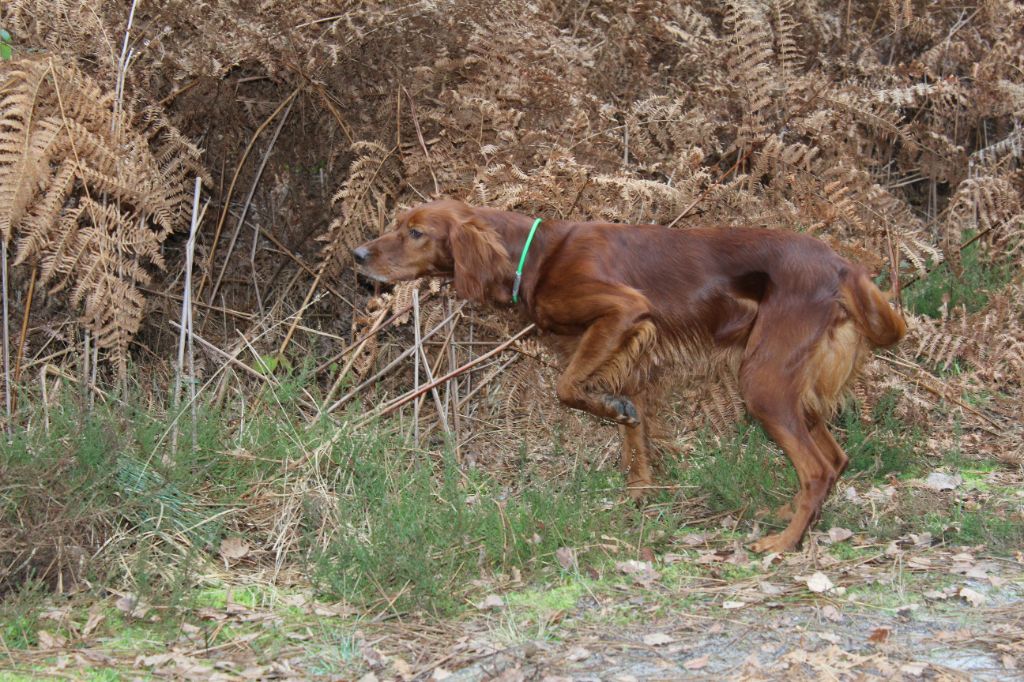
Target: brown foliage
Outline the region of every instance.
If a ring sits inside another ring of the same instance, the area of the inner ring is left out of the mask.
[[[249,134],[288,93],[301,86],[302,129],[283,133],[292,146],[272,156],[264,177],[278,178],[274,188],[256,192],[252,218],[286,242],[306,247],[311,228],[292,234],[275,222],[277,212],[306,218],[284,223],[322,225],[321,273],[330,282],[346,271],[348,247],[385,229],[396,210],[438,194],[545,216],[672,223],[680,229],[703,223],[762,225],[813,232],[875,270],[921,287],[939,261],[958,267],[962,245],[973,237],[983,245],[985,262],[1022,265],[1021,120],[1024,105],[1024,11],[1010,0],[989,0],[968,13],[958,3],[935,2],[925,11],[913,3],[814,3],[803,0],[734,0],[725,3],[615,2],[482,4],[460,0],[408,3],[189,3],[173,0],[139,7],[131,42],[137,55],[128,73],[129,90],[138,101],[170,101],[169,118],[197,137],[230,126],[238,137],[211,137],[217,151],[203,160],[209,168],[232,168]],[[136,118],[118,127],[147,171],[150,189],[97,184],[115,146],[83,143],[93,175],[59,155],[48,157],[44,184],[84,198],[87,184],[105,197],[102,209],[86,200],[69,207],[57,189],[32,200],[84,225],[133,225],[128,250],[117,255],[119,286],[109,276],[88,291],[121,292],[116,325],[97,311],[91,324],[121,350],[136,327],[141,301],[131,292],[144,275],[143,263],[160,265],[157,235],[165,235],[181,206],[177,193],[151,189],[158,180],[180,191],[180,178],[155,175],[144,152],[153,140]],[[912,414],[935,400],[914,381],[894,381],[879,363],[897,362],[928,374],[958,358],[969,363],[969,373],[942,377],[952,396],[968,385],[1019,393],[1019,318],[1010,313],[1020,274],[984,311],[918,320],[910,341],[868,370],[876,382],[865,398],[888,386],[904,393],[903,409]],[[0,18],[21,40],[50,51],[59,64],[81,63],[101,83],[111,84],[128,11],[123,3],[76,0],[12,0]],[[734,389],[709,377],[686,423],[722,425],[740,413]],[[336,190],[334,222],[320,220],[322,199],[291,169],[308,159],[323,160]],[[57,283],[70,282],[60,241],[37,229],[21,239],[26,253],[39,253]],[[60,131],[69,140],[80,125],[99,138],[109,115],[83,110]],[[515,371],[500,390],[514,404],[535,372]],[[478,311],[474,328],[504,334],[510,323]],[[364,314],[323,310],[342,332]],[[240,117],[221,120],[221,91],[230,89]],[[252,305],[249,281],[227,293],[239,308]],[[114,243],[93,239],[96,263],[109,263]],[[7,212],[26,212],[25,194],[7,193]],[[151,235],[144,237],[128,215],[146,215]],[[436,320],[440,304],[430,299],[422,315]],[[313,197],[304,215],[296,198],[302,191]],[[406,301],[408,290],[375,305]],[[253,263],[276,274],[280,263]],[[376,361],[393,357],[382,343]]]

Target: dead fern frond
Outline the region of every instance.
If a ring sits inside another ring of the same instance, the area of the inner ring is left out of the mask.
[[[321,253],[321,271],[333,272],[340,267],[341,256],[363,241],[370,235],[378,236],[389,222],[390,210],[393,206],[400,180],[400,166],[393,150],[373,141],[360,141],[351,146],[351,151],[359,156],[350,166],[348,175],[341,188],[332,198],[333,204],[340,204],[340,214],[331,224],[328,231],[319,238],[326,244]]]
[[[128,345],[140,326],[145,301],[138,286],[149,283],[148,267],[164,268],[160,247],[169,233],[185,224],[191,205],[190,181],[196,173],[204,175],[198,162],[199,152],[154,111],[146,114],[147,127],[135,128],[132,109],[114,110],[113,97],[77,68],[51,60],[21,60],[5,73],[0,102],[0,238],[17,241],[17,263],[40,262],[42,279],[55,291],[71,288],[71,306],[84,305],[82,321],[116,362],[121,378],[127,371]]]

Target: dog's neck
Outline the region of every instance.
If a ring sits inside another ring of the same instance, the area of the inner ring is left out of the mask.
[[[488,224],[498,235],[508,255],[510,262],[510,269],[496,282],[500,287],[502,292],[508,292],[508,301],[500,300],[504,303],[509,302],[516,271],[532,226],[536,218],[518,213],[489,209],[485,209]],[[525,260],[519,294],[520,301],[530,301],[535,287],[540,266],[550,239],[551,225],[543,221],[535,233]]]

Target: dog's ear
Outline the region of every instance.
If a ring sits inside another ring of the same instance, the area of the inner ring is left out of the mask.
[[[508,253],[495,230],[477,216],[471,216],[455,224],[449,232],[450,246],[454,264],[454,284],[459,297],[476,301],[490,301],[504,304],[511,300],[510,281],[513,273]]]

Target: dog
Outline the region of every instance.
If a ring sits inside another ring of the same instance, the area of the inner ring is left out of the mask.
[[[780,446],[796,470],[800,487],[789,506],[789,524],[779,533],[765,536],[751,546],[756,552],[781,552],[797,549],[849,459],[827,429],[827,422],[872,347],[892,346],[906,334],[905,322],[862,266],[846,260],[817,238],[779,229],[712,227],[672,229],[656,225],[632,225],[533,218],[512,212],[472,206],[457,200],[439,200],[415,207],[399,215],[396,228],[352,251],[358,272],[382,284],[422,277],[452,278],[458,297],[517,309],[562,350],[567,361],[557,384],[557,396],[563,404],[620,424],[623,437],[622,467],[630,496],[641,499],[652,485],[648,433],[658,405],[656,388],[674,364],[718,359],[733,370],[747,410]]]

